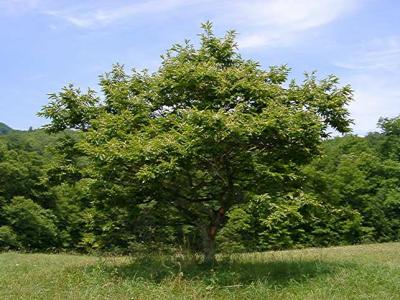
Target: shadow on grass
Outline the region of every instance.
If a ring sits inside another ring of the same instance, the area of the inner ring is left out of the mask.
[[[103,260],[95,265],[84,268],[89,273],[99,271],[112,278],[128,280],[137,280],[155,283],[159,283],[170,280],[187,280],[215,286],[247,286],[253,283],[260,283],[277,288],[297,283],[301,283],[316,277],[323,277],[335,274],[341,269],[346,268],[352,268],[355,266],[350,263],[329,262],[317,259],[265,259],[264,261],[254,260],[224,259],[220,261],[213,267],[205,266],[199,263],[197,259],[192,258],[180,259],[157,256],[147,256],[138,258],[131,258],[129,262],[121,263],[113,263],[107,260]]]

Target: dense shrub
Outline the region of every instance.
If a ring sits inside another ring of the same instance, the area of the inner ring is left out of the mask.
[[[37,250],[50,249],[59,245],[58,234],[58,230],[55,224],[56,219],[53,213],[49,210],[43,208],[29,199],[26,199],[22,197],[14,197],[11,202],[3,208],[8,225],[15,232],[18,241],[23,248]],[[8,236],[12,238],[12,234]]]
[[[10,226],[0,226],[0,249],[18,249],[20,245],[16,234]]]
[[[337,208],[320,202],[313,196],[300,193],[296,195],[292,194],[280,197],[272,198],[267,195],[256,197],[247,207],[239,207],[230,211],[227,225],[222,229],[219,237],[221,249],[225,251],[258,251],[284,249],[315,246],[324,246],[342,244],[352,244],[361,242],[368,237],[368,229],[362,226],[362,217],[360,213],[348,207]]]

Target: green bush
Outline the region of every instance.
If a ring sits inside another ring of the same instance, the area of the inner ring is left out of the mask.
[[[220,250],[227,252],[272,250],[318,246],[325,246],[341,244],[352,244],[369,240],[371,234],[368,228],[362,226],[363,219],[359,212],[348,207],[336,207],[319,201],[312,195],[300,193],[296,195],[292,194],[274,198],[266,195],[256,197],[246,206],[235,208],[228,213],[228,221],[218,237]]]
[[[17,237],[17,236],[11,227],[6,225],[0,227],[0,249],[18,249],[19,247],[19,243]]]
[[[23,197],[14,197],[10,204],[6,205],[3,210],[9,226],[15,232],[18,241],[23,248],[36,250],[43,249],[49,249],[58,245],[58,230],[55,224],[55,217],[50,210],[45,209],[31,200]]]

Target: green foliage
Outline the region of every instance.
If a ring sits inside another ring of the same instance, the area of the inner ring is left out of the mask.
[[[366,240],[381,241],[398,240],[400,236],[399,225],[399,216],[395,213],[399,208],[398,198],[400,185],[400,160],[394,160],[393,150],[396,146],[392,143],[392,148],[382,147],[388,145],[388,141],[392,142],[393,136],[385,134],[379,136],[374,134],[363,138],[351,136],[327,142],[325,156],[318,159],[304,169],[305,173],[310,179],[307,184],[309,190],[316,194],[321,201],[340,207],[348,207],[358,212],[362,217],[362,225],[367,234],[362,239]]]
[[[221,231],[219,238],[223,252],[252,251],[258,251],[297,248],[301,247],[324,246],[343,244],[352,244],[360,242],[367,234],[366,229],[362,227],[362,216],[358,212],[347,207],[336,207],[319,201],[312,196],[300,193],[296,195],[291,194],[280,197],[272,198],[267,195],[258,196],[246,206],[233,209],[229,213],[229,219],[226,225]]]
[[[382,129],[383,133],[384,134],[388,136],[400,136],[400,115],[399,117],[391,118],[380,118],[378,122],[378,126]]]
[[[23,248],[39,250],[39,249],[46,250],[58,246],[58,231],[55,222],[55,217],[50,210],[43,209],[40,205],[36,204],[32,200],[21,197],[14,197],[11,202],[3,208],[6,220],[9,225],[17,236],[17,239]],[[8,239],[13,238],[13,235],[8,234]]]
[[[324,246],[365,242],[398,240],[400,236],[400,168],[397,149],[400,143],[396,136],[385,133],[371,133],[365,137],[347,136],[325,141],[322,145],[323,155],[302,168],[305,176],[303,192],[274,194],[251,197],[250,201],[233,206],[227,213],[226,222],[218,237],[219,249],[223,252],[262,251],[268,249],[281,249],[314,246]],[[23,231],[14,229],[6,216],[6,210],[15,196],[22,196],[36,202],[34,211],[45,209],[52,214],[51,221],[57,228],[57,242],[43,248],[71,249],[90,252],[94,249],[122,253],[150,251],[162,249],[167,252],[178,246],[198,250],[202,248],[199,233],[195,226],[189,225],[177,210],[163,202],[152,201],[140,204],[129,197],[129,189],[95,179],[83,179],[83,172],[96,172],[82,156],[78,148],[80,136],[72,132],[62,136],[48,136],[42,131],[10,133],[0,139],[0,168],[1,172],[0,203],[1,249],[32,247],[20,242],[25,239]],[[15,217],[24,220],[24,215],[29,216],[30,210],[19,209],[20,214]],[[30,226],[37,227],[33,221]]]
[[[79,129],[84,131],[87,130],[89,120],[93,117],[96,112],[95,106],[99,100],[95,96],[95,91],[89,89],[86,94],[82,94],[80,90],[75,88],[70,84],[69,86],[64,88],[59,94],[50,94],[49,97],[50,101],[49,105],[45,106],[39,114],[40,116],[51,117],[54,122],[46,128],[49,132],[59,132],[68,128]]]
[[[4,225],[5,226],[0,226],[0,249],[18,249],[20,245],[17,235],[10,226]]]
[[[173,208],[186,223],[197,227],[202,236],[207,260],[214,260],[214,241],[217,229],[223,226],[225,213],[235,205],[248,202],[253,195],[289,189],[298,172],[298,167],[308,162],[319,153],[319,146],[329,127],[341,132],[349,131],[349,121],[346,105],[352,98],[352,92],[349,86],[340,87],[337,77],[331,76],[319,81],[314,74],[308,74],[300,85],[294,81],[287,83],[289,69],[285,66],[263,70],[257,62],[243,59],[237,51],[235,40],[235,32],[231,31],[221,38],[214,35],[211,23],[205,23],[200,38],[200,45],[197,49],[191,42],[174,45],[162,58],[161,67],[151,75],[147,71],[127,73],[121,65],[115,65],[110,73],[100,77],[100,86],[104,97],[100,97],[91,89],[85,95],[70,85],[58,93],[50,95],[50,103],[38,114],[52,120],[47,129],[51,132],[58,132],[67,129],[79,129],[82,137],[74,148],[85,156],[88,164],[82,168],[82,174],[96,181],[96,189],[103,194],[96,199],[102,202],[108,202],[144,204],[154,201],[167,210]]]

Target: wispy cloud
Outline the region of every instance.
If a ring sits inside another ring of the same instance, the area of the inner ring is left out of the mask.
[[[351,57],[341,62],[336,62],[335,65],[343,68],[357,71],[358,70],[377,70],[396,71],[400,69],[400,36],[389,36],[391,37],[376,38],[366,43],[361,47],[355,51]]]
[[[106,7],[102,7],[98,5],[93,5],[90,7],[75,7],[58,10],[49,10],[45,12],[45,14],[63,19],[75,26],[83,28],[94,29],[112,24],[114,22],[132,17],[149,14],[155,14],[177,8],[186,4],[191,1],[177,0],[154,0],[152,1],[146,1],[138,2],[136,1],[130,4],[117,5]]]
[[[301,34],[330,23],[357,8],[361,0],[255,0],[251,1],[243,0],[230,1],[226,0],[215,1],[207,0],[150,0],[148,1],[137,1],[127,2],[115,1],[106,3],[102,1],[83,3],[78,6],[70,5],[62,9],[52,10],[46,10],[46,14],[60,19],[80,28],[92,29],[103,28],[119,21],[130,21],[144,17],[156,20],[159,16],[172,18],[175,11],[185,8],[185,15],[197,16],[196,20],[203,19],[203,21],[210,19],[229,28],[235,28],[240,32],[239,44],[240,48],[254,48],[266,46],[286,45],[301,37]]]
[[[232,16],[229,16],[246,27],[246,31],[239,41],[240,48],[248,48],[266,46],[272,46],[289,44],[299,38],[301,34],[328,24],[353,11],[357,8],[360,2],[359,0],[286,0],[264,1],[238,1],[233,5]]]

